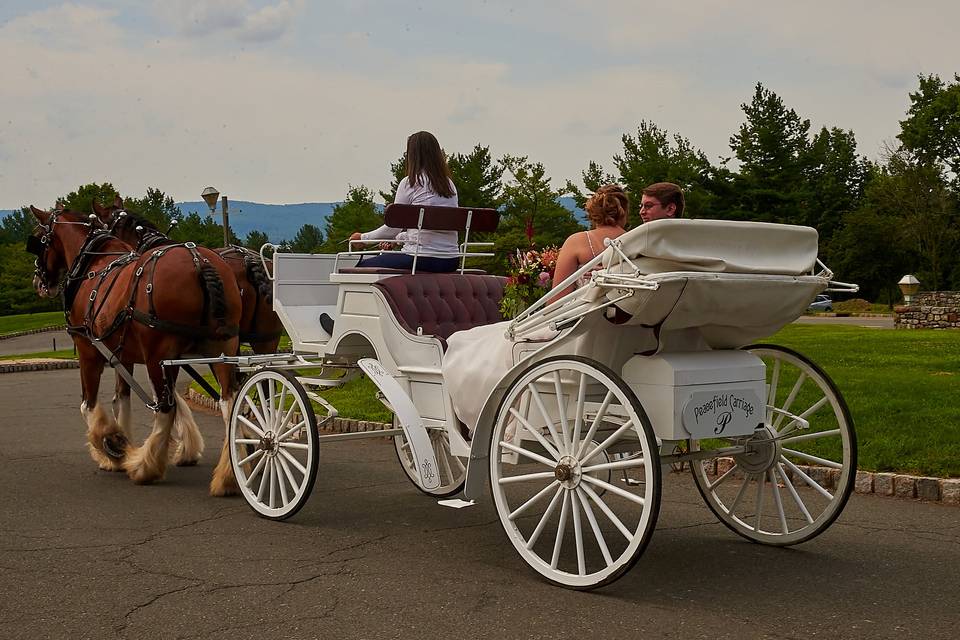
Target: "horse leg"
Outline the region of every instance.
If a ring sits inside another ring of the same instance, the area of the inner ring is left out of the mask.
[[[78,350],[81,372],[82,398],[80,411],[87,425],[87,446],[91,456],[101,470],[118,471],[123,469],[122,462],[129,449],[129,441],[116,423],[104,410],[98,401],[99,384],[106,361],[91,347],[78,346]]]
[[[131,452],[124,461],[124,468],[131,479],[138,484],[147,484],[162,478],[165,472],[169,450],[170,438],[177,411],[174,389],[178,367],[164,367],[154,358],[147,365],[148,373],[157,398],[157,407],[151,432],[141,447]]]
[[[237,494],[239,490],[233,471],[229,455],[230,437],[229,439],[230,418],[237,391],[236,368],[231,365],[217,364],[213,366],[215,375],[221,387],[221,396],[220,407],[224,423],[224,437],[219,460],[214,470],[209,491],[212,496],[224,496]]]
[[[116,375],[115,395],[112,400],[112,407],[114,416],[121,431],[128,441],[132,441],[132,434],[131,423],[132,419],[131,410],[131,388],[128,382],[120,375]],[[134,367],[132,363],[128,364],[123,364],[132,375]]]
[[[174,463],[178,466],[191,466],[197,464],[204,450],[204,440],[195,421],[191,410],[185,399],[178,393],[174,393],[177,406],[174,429],[180,440],[173,458]]]

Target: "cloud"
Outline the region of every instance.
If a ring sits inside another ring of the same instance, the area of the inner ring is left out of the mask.
[[[168,0],[154,4],[157,13],[176,29],[180,34],[193,37],[205,37],[221,33],[226,33],[241,41],[265,42],[280,38],[287,32],[296,16],[303,8],[303,0],[286,0],[256,8],[247,0]]]

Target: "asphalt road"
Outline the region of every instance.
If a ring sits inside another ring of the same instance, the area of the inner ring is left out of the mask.
[[[54,342],[57,350],[73,349],[73,340],[67,332],[62,330],[57,330],[11,338],[0,341],[0,355],[37,353],[54,350]]]
[[[855,494],[840,520],[819,538],[789,550],[746,542],[714,521],[687,475],[667,475],[658,531],[637,566],[621,580],[596,592],[582,593],[551,587],[525,566],[509,544],[489,502],[459,511],[441,507],[412,488],[396,462],[392,445],[382,440],[329,444],[322,449],[320,471],[312,499],[294,519],[282,524],[257,518],[240,498],[213,499],[205,492],[223,429],[217,417],[197,414],[209,449],[198,467],[171,468],[162,484],[136,487],[121,474],[98,471],[85,452],[77,370],[0,375],[0,401],[4,410],[0,439],[0,638],[457,638],[925,638],[957,638],[960,579],[960,508]],[[136,406],[135,433],[146,435],[147,412]]]

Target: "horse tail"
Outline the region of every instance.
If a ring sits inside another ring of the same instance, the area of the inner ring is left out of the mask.
[[[204,290],[204,294],[208,317],[215,321],[216,325],[215,332],[222,337],[229,337],[226,324],[227,308],[226,296],[223,283],[216,269],[210,263],[203,261],[200,266],[200,277]]]
[[[268,275],[258,255],[244,254],[244,260],[248,279],[252,285],[256,287],[260,295],[268,305],[272,303],[272,286]]]

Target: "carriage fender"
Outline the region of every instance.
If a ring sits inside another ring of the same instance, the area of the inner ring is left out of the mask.
[[[387,399],[397,417],[409,445],[414,462],[414,467],[419,477],[419,483],[422,488],[429,490],[435,489],[441,485],[436,459],[431,442],[418,411],[410,398],[395,379],[386,370],[378,360],[371,358],[363,358],[358,361],[358,366],[374,383]]]

